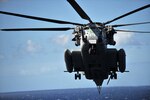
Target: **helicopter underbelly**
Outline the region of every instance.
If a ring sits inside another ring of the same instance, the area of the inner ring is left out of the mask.
[[[81,50],[82,54],[83,60],[85,68],[85,75],[87,79],[106,79],[108,74],[107,73],[107,69],[108,68],[104,67],[101,66],[105,66],[105,63],[104,60],[105,62],[104,58],[105,60],[104,55],[103,51],[104,53],[103,49],[101,53],[100,51],[98,52],[97,50],[97,54],[98,53],[100,54],[98,55],[89,54],[89,45],[85,44],[84,46],[83,44],[82,52]]]
[[[97,47],[96,52],[96,54],[90,54],[89,51],[89,44],[85,44],[85,46],[84,44],[81,52],[84,66],[85,74],[86,78],[89,79],[106,79],[108,78],[109,70],[111,69],[115,69],[117,66],[117,50],[115,49],[108,49],[100,47]]]

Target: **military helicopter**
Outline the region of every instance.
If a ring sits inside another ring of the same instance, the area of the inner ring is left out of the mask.
[[[76,72],[75,77],[75,79],[81,79],[81,75],[80,72],[84,72],[86,79],[93,80],[96,84],[100,93],[100,89],[104,80],[108,79],[107,85],[109,83],[110,79],[117,79],[117,72],[122,72],[120,73],[129,72],[127,71],[126,70],[126,54],[124,50],[124,49],[117,50],[116,48],[107,48],[107,45],[115,45],[116,43],[114,39],[114,34],[115,34],[119,31],[125,32],[146,33],[150,33],[150,32],[139,31],[121,30],[113,29],[117,27],[128,26],[145,24],[149,24],[150,22],[144,22],[125,24],[111,25],[107,25],[110,24],[110,23],[125,17],[132,14],[150,7],[150,4],[141,7],[129,12],[103,23],[99,22],[93,22],[91,19],[83,10],[78,4],[75,0],[67,0],[71,6],[72,6],[82,19],[89,21],[89,23],[88,24],[84,24],[67,21],[58,20],[54,19],[44,18],[26,15],[8,12],[2,11],[0,11],[0,14],[4,14],[9,15],[26,18],[36,20],[55,23],[60,24],[69,24],[76,25],[76,27],[75,28],[71,27],[51,28],[25,28],[5,29],[1,29],[1,31],[62,31],[73,30],[73,33],[74,37],[71,41],[75,41],[75,46],[80,46],[82,41],[83,45],[82,46],[81,51],[71,51],[68,49],[65,51],[64,56],[67,71],[64,72],[66,72],[73,73],[71,72]]]

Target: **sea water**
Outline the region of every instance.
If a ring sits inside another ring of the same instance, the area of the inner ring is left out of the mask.
[[[99,94],[96,88],[89,88],[71,89],[66,89],[48,90],[32,91],[18,92],[4,93],[0,93],[0,100],[150,100],[150,86],[143,86],[141,87],[104,87],[101,89],[101,93]]]

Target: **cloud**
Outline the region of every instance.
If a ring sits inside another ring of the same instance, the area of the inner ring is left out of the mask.
[[[116,32],[118,33],[114,35],[114,40],[115,40],[117,45],[119,45],[126,44],[130,42],[132,37],[133,37],[134,33],[130,32]]]
[[[69,35],[68,35],[62,34],[64,35],[60,35],[54,38],[50,38],[50,42],[52,42],[62,46],[64,46],[68,43],[69,37]]]
[[[19,75],[28,76],[32,76],[45,74],[49,73],[53,70],[55,70],[50,67],[42,67],[34,68],[36,67],[32,68],[20,69],[19,73],[21,74]]]
[[[25,48],[28,53],[34,53],[40,50],[41,48],[42,47],[38,44],[36,44],[31,40],[27,40],[26,43],[26,47]]]
[[[115,40],[117,45],[121,45],[136,46],[137,47],[146,46],[150,45],[149,39],[147,38],[146,40],[145,38],[143,39],[144,38],[139,35],[134,35],[137,33],[129,32],[116,32],[118,33],[114,35],[114,40]]]
[[[27,56],[31,56],[32,54],[32,56],[36,55],[43,54],[44,50],[42,45],[41,47],[41,44],[39,44],[30,39],[29,39],[24,42],[20,42],[22,43],[15,44],[15,46],[13,46],[13,51],[12,49],[11,57],[18,59],[19,57],[19,59],[22,58],[23,58]]]

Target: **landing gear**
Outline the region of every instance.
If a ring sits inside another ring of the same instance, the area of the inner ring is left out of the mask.
[[[112,79],[117,79],[117,73],[115,72],[110,72],[110,76],[107,82],[107,86],[109,83],[111,78]]]
[[[81,79],[81,75],[78,71],[75,75],[75,80],[79,79],[80,80]]]
[[[116,72],[112,72],[110,75],[110,78],[113,79],[117,79],[117,73]]]

